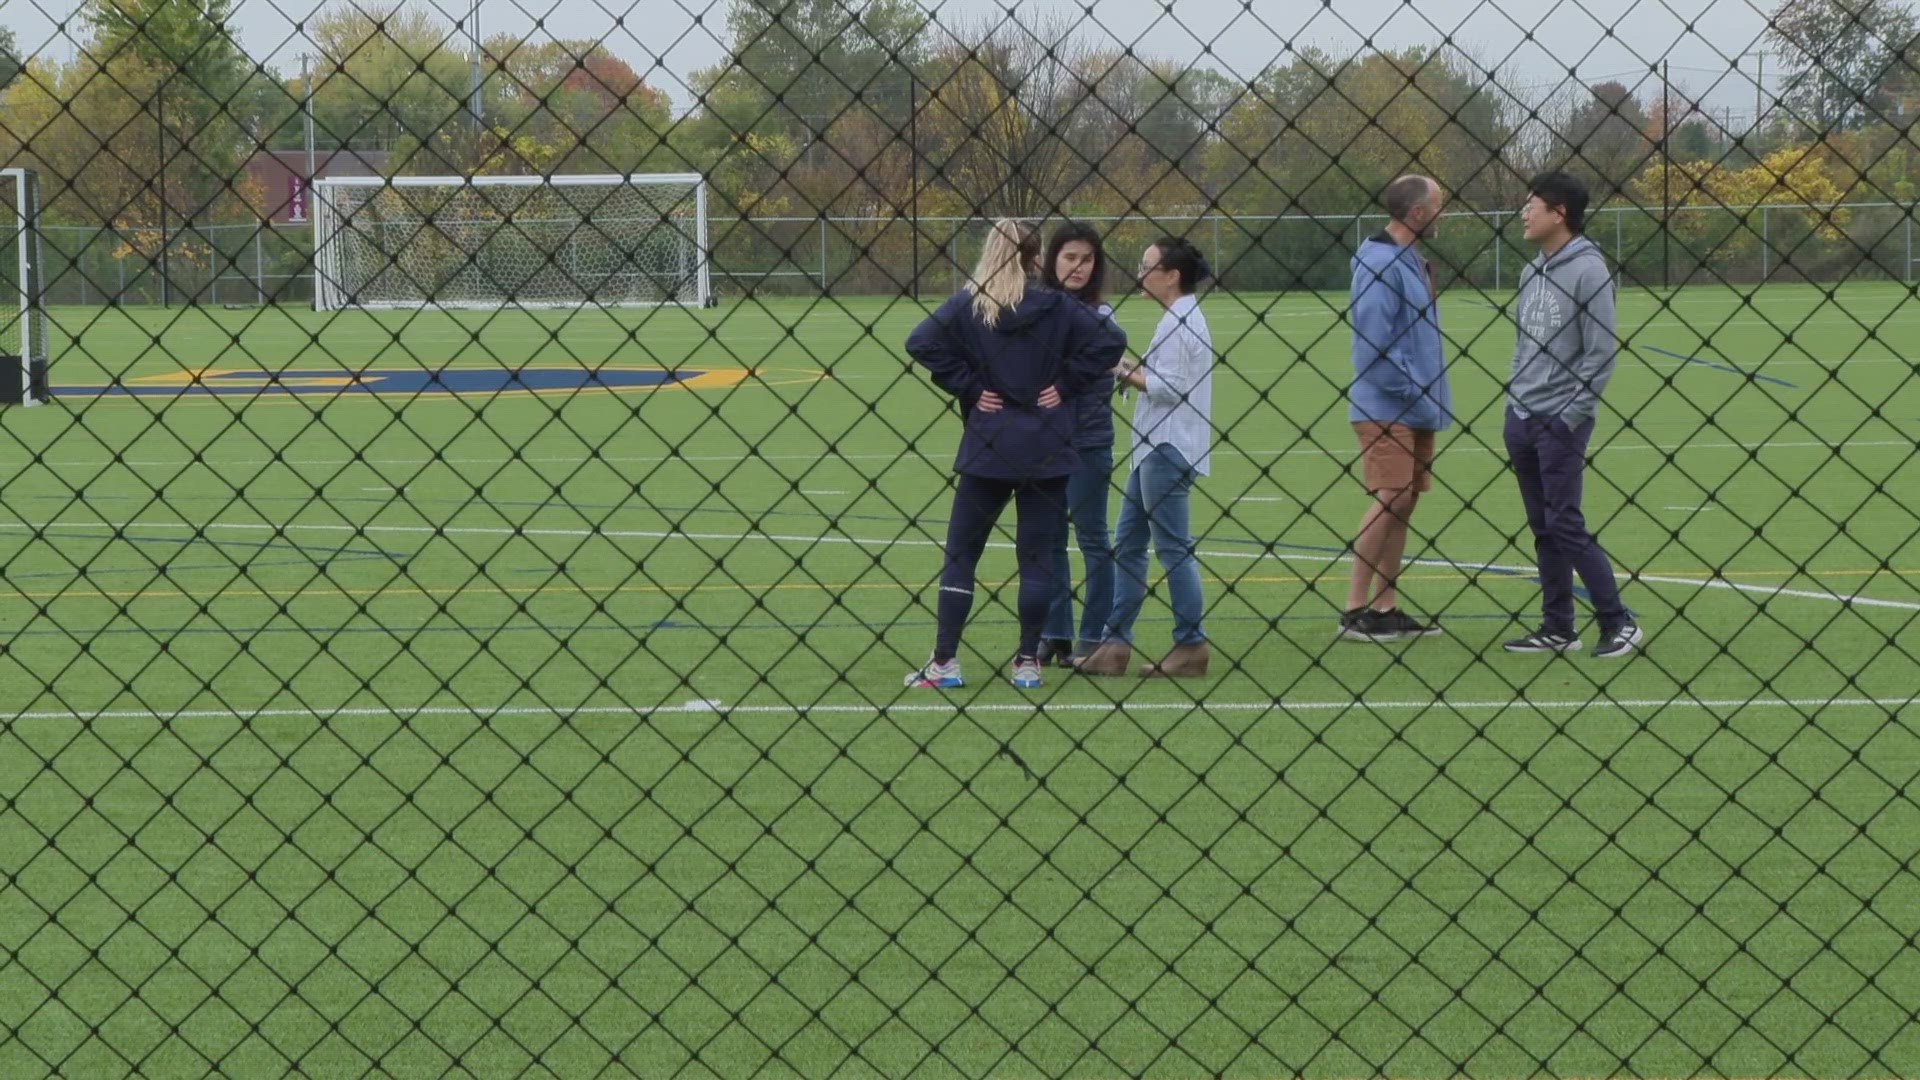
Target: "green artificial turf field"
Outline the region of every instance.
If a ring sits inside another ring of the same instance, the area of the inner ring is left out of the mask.
[[[1217,349],[1215,469],[1195,495],[1216,673],[1198,685],[1059,678],[1023,694],[999,677],[1015,639],[1011,551],[991,550],[964,657],[971,685],[944,696],[899,688],[928,650],[956,420],[898,348],[922,309],[884,299],[741,301],[704,311],[411,313],[54,308],[56,405],[0,416],[12,468],[1,488],[0,1075],[367,1075],[747,1075],[1912,1075],[1920,1071],[1920,825],[1915,653],[1920,650],[1919,311],[1895,284],[1622,294],[1623,353],[1596,436],[1586,504],[1651,640],[1630,662],[1508,657],[1497,644],[1535,616],[1531,547],[1498,443],[1511,297],[1454,291],[1444,301],[1458,414],[1416,521],[1404,601],[1445,621],[1445,636],[1381,648],[1331,640],[1349,569],[1340,551],[1363,511],[1344,408],[1348,336],[1328,298],[1215,294],[1205,304]],[[539,392],[409,393],[439,370],[522,370]],[[680,386],[561,389],[548,369],[680,371]],[[1143,647],[1163,648],[1170,620],[1157,596],[1142,619]],[[1158,314],[1136,299],[1118,313],[1138,347]],[[264,369],[303,392],[260,391]],[[142,395],[82,391],[117,380]]]

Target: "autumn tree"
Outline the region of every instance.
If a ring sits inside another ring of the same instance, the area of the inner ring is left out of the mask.
[[[489,42],[488,54],[500,57],[491,123],[502,132],[501,144],[512,151],[513,171],[642,172],[656,156],[671,125],[667,95],[647,86],[631,66],[611,53],[600,41],[564,40],[529,43],[503,37]]]
[[[1313,47],[1297,51],[1290,62],[1266,70],[1225,116],[1223,138],[1211,159],[1229,185],[1228,200],[1237,206],[1271,212],[1296,208],[1318,213],[1349,212],[1371,207],[1388,181],[1409,171],[1432,175],[1449,191],[1472,202],[1498,203],[1503,191],[1496,164],[1514,133],[1515,121],[1486,76],[1458,54],[1416,47],[1395,52],[1368,52],[1343,61]]]
[[[484,151],[470,144],[477,137],[468,118],[471,60],[447,46],[451,28],[422,10],[397,4],[385,7],[344,4],[325,11],[308,22],[308,32],[320,52],[314,72],[313,114],[319,138],[327,145],[392,151],[401,171],[417,173],[451,172]],[[498,93],[498,79],[488,84]]]
[[[1630,89],[1618,82],[1603,82],[1589,87],[1584,100],[1577,103],[1559,131],[1560,153],[1573,167],[1589,172],[1600,180],[1595,191],[1596,202],[1604,202],[1642,168],[1654,150],[1649,134],[1650,116]]]
[[[1907,58],[1913,55],[1916,34],[1920,27],[1910,6],[1897,0],[1782,0],[1769,21],[1766,38],[1779,53],[1790,75],[1785,97],[1803,121],[1823,133],[1839,128],[1857,127],[1889,112],[1889,88],[1912,83],[1912,69]]]
[[[1825,240],[1840,240],[1850,219],[1848,210],[1834,208],[1847,194],[1829,156],[1816,145],[1803,145],[1776,150],[1748,168],[1732,168],[1703,160],[1670,163],[1657,159],[1628,185],[1628,195],[1643,206],[1668,208],[1661,216],[1674,236],[1685,241],[1696,256],[1720,266],[1756,257],[1763,239],[1777,251],[1790,249],[1793,237],[1815,236]],[[1718,214],[1683,208],[1719,208]]]
[[[220,202],[233,196],[234,181],[261,134],[259,93],[273,84],[255,77],[259,71],[233,38],[232,0],[89,0],[82,14],[92,34],[85,49],[96,76],[116,85],[96,87],[89,81],[71,89],[73,95],[129,96],[151,120],[121,129],[91,128],[92,134],[110,138],[117,152],[124,138],[136,143],[151,138],[161,143],[149,181],[163,190],[169,216],[181,221],[203,219]]]
[[[1074,192],[1100,171],[1100,148],[1082,144],[1091,124],[1093,85],[1087,74],[1092,49],[1072,35],[1072,23],[1049,19],[1031,27],[1005,22],[982,22],[962,29],[953,44],[936,51],[927,63],[934,88],[929,112],[935,129],[930,153],[944,183],[979,216],[1041,216],[1058,212]]]
[[[18,47],[12,29],[0,27],[0,90],[4,90],[23,70],[24,63],[20,56]]]

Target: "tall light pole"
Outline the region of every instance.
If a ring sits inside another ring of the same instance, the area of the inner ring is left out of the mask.
[[[1751,57],[1756,58],[1755,91],[1755,111],[1753,123],[1750,129],[1752,135],[1757,136],[1761,128],[1766,110],[1764,100],[1765,59],[1767,55],[1767,50],[1755,50],[1739,54],[1732,59],[1736,62]]]
[[[473,0],[471,11],[471,32],[473,48],[471,74],[470,111],[476,131],[482,126],[482,73],[480,8],[481,0]]]
[[[910,163],[910,214],[911,218],[910,241],[912,252],[912,262],[910,290],[913,299],[918,301],[920,294],[920,259],[919,246],[920,236],[919,203],[920,183],[919,179],[920,153],[917,133],[919,108],[917,96],[917,78],[910,67],[907,71],[909,86],[909,103],[908,134]]]
[[[163,77],[157,86],[154,100],[157,141],[157,185],[159,209],[159,290],[163,308],[170,306],[170,273],[166,174],[167,170],[166,147],[167,130],[164,119],[164,97],[167,79]]]
[[[304,198],[310,203],[312,196],[312,188],[316,173],[313,101],[314,97],[309,54],[303,53],[301,57],[302,68],[306,169]]]
[[[1671,176],[1673,161],[1671,142],[1673,122],[1673,104],[1670,74],[1670,60],[1663,59],[1661,67],[1662,93],[1662,132],[1661,143],[1663,163],[1663,206],[1662,219],[1663,287],[1670,287],[1672,270],[1670,252],[1672,206],[1671,201]]]

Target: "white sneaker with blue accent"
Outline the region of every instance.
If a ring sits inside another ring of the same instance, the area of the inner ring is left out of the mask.
[[[904,680],[905,687],[924,689],[956,689],[964,686],[960,663],[956,657],[943,663],[932,659],[923,667],[907,675]]]
[[[1024,657],[1018,656],[1013,659],[1010,671],[1010,682],[1017,689],[1037,689],[1043,687],[1042,670],[1038,657]]]

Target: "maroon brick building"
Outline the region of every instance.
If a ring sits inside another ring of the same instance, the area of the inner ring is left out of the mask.
[[[307,164],[306,151],[302,150],[261,150],[247,162],[247,173],[264,195],[264,211],[274,224],[300,224],[309,220],[309,197],[305,187]],[[313,159],[316,177],[385,175],[389,155],[386,151],[317,150]]]

